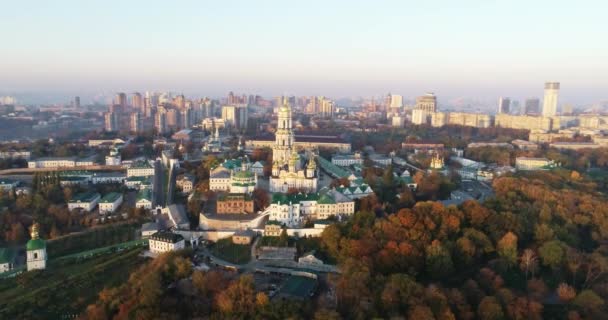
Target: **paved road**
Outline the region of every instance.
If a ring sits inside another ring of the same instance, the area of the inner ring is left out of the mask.
[[[163,191],[164,171],[164,167],[161,161],[157,160],[154,165],[155,167],[154,184],[153,182],[154,193],[154,197],[153,205],[157,205],[164,206],[165,200]]]

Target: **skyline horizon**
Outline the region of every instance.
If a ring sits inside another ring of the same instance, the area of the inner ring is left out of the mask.
[[[608,4],[598,0],[591,0],[583,6],[573,4],[557,6],[550,0],[495,2],[472,0],[462,3],[447,1],[420,2],[381,0],[376,2],[328,1],[313,0],[305,3],[287,3],[271,0],[255,2],[235,0],[229,6],[214,2],[180,1],[178,5],[157,1],[122,1],[87,2],[61,0],[41,3],[9,2],[0,14],[0,34],[5,44],[0,62],[0,92],[43,92],[68,93],[131,92],[135,88],[176,88],[178,92],[201,93],[218,97],[229,91],[254,93],[266,96],[283,92],[301,95],[321,95],[335,97],[369,96],[390,92],[413,97],[431,91],[449,99],[464,97],[494,99],[500,96],[519,97],[542,97],[542,85],[547,81],[558,81],[567,84],[560,94],[561,102],[582,105],[607,100],[608,78],[608,44],[599,40],[608,33],[608,26],[602,23]]]

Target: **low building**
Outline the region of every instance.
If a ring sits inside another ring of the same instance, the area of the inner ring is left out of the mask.
[[[11,271],[14,267],[15,252],[14,251],[7,248],[0,248],[0,274],[1,274],[5,272]]]
[[[281,223],[277,221],[268,221],[265,226],[264,229],[264,236],[276,237],[280,236],[283,231],[283,227]]]
[[[364,179],[357,179],[350,182],[350,186],[346,187],[343,185],[339,185],[341,186],[335,188],[336,191],[342,194],[352,200],[359,199],[370,195],[374,193],[371,187],[362,180]]]
[[[271,204],[266,210],[270,216],[270,220],[279,222],[287,226],[294,227],[300,226],[306,219],[316,220],[317,219],[326,219],[331,216],[350,215],[354,214],[355,209],[353,200],[334,190],[323,190],[318,193],[302,193],[291,195],[277,193],[273,194]]]
[[[169,232],[157,232],[150,236],[149,241],[149,247],[151,252],[159,254],[162,253],[184,249],[185,247],[185,241],[182,235]]]
[[[547,170],[555,167],[558,165],[554,161],[546,158],[521,157],[520,157],[516,157],[516,170]]]
[[[249,214],[254,212],[254,202],[252,198],[247,194],[234,194],[224,194],[217,197],[216,204],[216,214]]]
[[[153,184],[152,177],[148,176],[134,176],[126,178],[124,183],[128,188],[133,189],[151,189]]]
[[[254,236],[255,238],[255,233],[251,230],[239,230],[232,235],[232,241],[234,244],[245,245],[249,245],[252,243]]]
[[[535,143],[529,141],[518,139],[511,141],[511,144],[521,150],[536,150],[538,149],[538,145]]]
[[[42,157],[44,158],[39,158],[35,160],[28,161],[28,168],[50,168],[71,167],[76,167],[76,157]]]
[[[99,212],[100,214],[111,213],[117,210],[120,205],[122,204],[123,200],[123,195],[115,192],[113,192],[105,195],[99,202]]]
[[[594,142],[554,142],[549,144],[549,146],[560,150],[573,150],[590,149],[594,149],[602,147],[598,144]]]
[[[355,152],[354,154],[350,155],[336,155],[332,156],[331,163],[337,166],[350,166],[356,164],[363,165],[364,160],[360,152]]]
[[[126,181],[126,176],[124,172],[99,172],[101,173],[96,173],[92,176],[91,180],[93,184],[112,184],[110,183],[122,184]]]
[[[146,188],[142,189],[140,189],[137,194],[136,201],[136,205],[135,203],[136,208],[151,209],[152,207],[152,193],[150,189]]]
[[[31,152],[29,151],[20,151],[10,150],[8,151],[0,151],[0,159],[20,159],[29,160],[31,156]]]
[[[155,172],[155,170],[153,166],[147,161],[138,161],[134,163],[127,169],[127,177],[140,176],[154,176]]]
[[[377,154],[372,154],[368,156],[370,160],[375,163],[383,166],[387,166],[392,164],[392,158],[388,156]]]
[[[192,192],[194,185],[194,177],[190,175],[185,174],[180,176],[176,179],[176,186],[181,189],[183,193],[188,193]]]
[[[167,214],[171,223],[171,228],[182,229],[189,229],[190,223],[186,213],[185,206],[177,204],[172,204],[162,209],[162,214]]]
[[[141,234],[142,238],[148,238],[154,234],[159,231],[158,223],[154,222],[150,222],[143,224],[141,228]]]
[[[84,193],[81,193],[74,196],[68,203],[68,209],[71,210],[80,209],[91,212],[97,205],[101,197],[99,193],[93,192],[88,192]]]
[[[252,172],[259,176],[263,176],[264,175],[264,171],[265,161],[258,161],[252,164],[250,169],[251,171]]]
[[[4,179],[0,179],[0,191],[8,192],[11,191],[19,185],[19,181],[10,179],[6,179],[2,178]]]
[[[324,265],[324,262],[320,259],[315,256],[315,252],[314,251],[303,254],[301,257],[298,258],[298,264],[304,266],[320,266]]]

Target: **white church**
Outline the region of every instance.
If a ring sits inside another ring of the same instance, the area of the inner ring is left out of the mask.
[[[290,189],[298,189],[307,192],[317,192],[317,179],[318,175],[316,163],[313,155],[310,151],[306,158],[299,154],[294,145],[295,140],[292,128],[292,121],[291,108],[288,102],[278,109],[278,119],[277,130],[275,136],[275,144],[272,149],[273,153],[273,158],[272,175],[270,178],[270,191],[286,193]]]

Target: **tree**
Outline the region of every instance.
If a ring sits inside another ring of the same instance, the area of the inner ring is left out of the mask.
[[[481,320],[499,320],[504,319],[504,313],[501,306],[497,300],[494,296],[485,296],[481,301],[478,307],[478,312],[477,310],[478,315]]]
[[[538,268],[538,259],[536,255],[532,249],[525,249],[520,259],[520,268],[525,274],[525,275],[527,279],[529,274],[531,274],[533,277],[536,272]]]
[[[288,243],[289,237],[288,237],[286,229],[282,229],[281,233],[279,237],[278,244],[278,246],[283,247],[289,246],[288,245]]]
[[[512,266],[516,265],[517,261],[517,236],[511,232],[507,232],[499,241],[497,245],[497,250],[500,257],[506,262],[508,266]]]
[[[408,319],[427,320],[434,320],[436,319],[433,314],[432,310],[427,306],[423,305],[416,305],[412,307],[408,313]]]
[[[573,304],[581,308],[587,312],[594,312],[604,305],[604,300],[591,290],[584,290],[578,294],[574,300]]]
[[[539,249],[539,254],[543,265],[550,267],[555,270],[559,269],[562,265],[564,256],[564,251],[562,247],[561,242],[554,240],[555,241],[550,241],[543,244]]]
[[[426,251],[426,255],[427,274],[435,279],[442,279],[447,276],[451,274],[453,270],[453,264],[450,253],[447,250],[438,240],[434,240],[431,245],[427,247]]]
[[[565,283],[560,283],[560,284],[557,289],[557,294],[560,301],[567,303],[573,300],[576,296],[576,290],[572,287]]]

